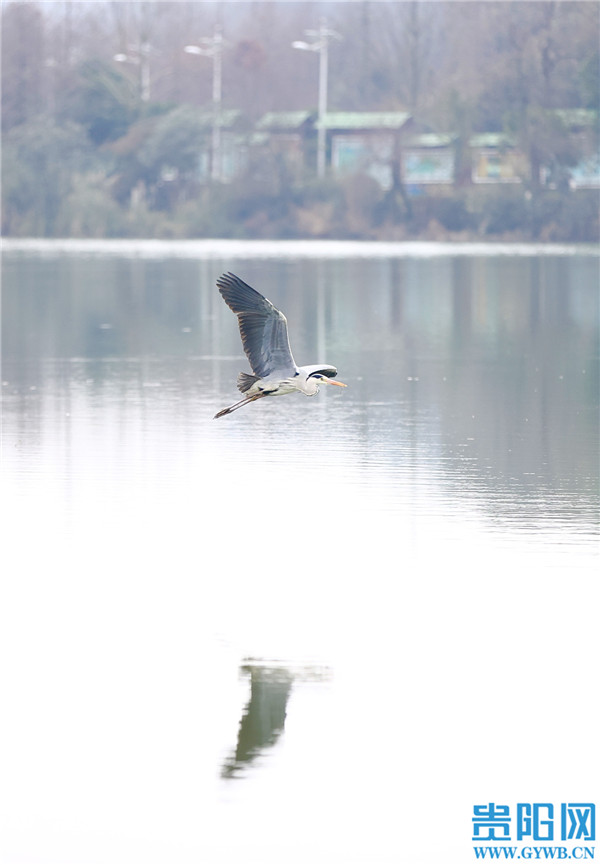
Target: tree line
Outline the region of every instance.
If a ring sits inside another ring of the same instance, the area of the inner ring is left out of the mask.
[[[36,236],[328,236],[411,237],[437,232],[594,241],[598,230],[596,192],[572,191],[565,182],[541,189],[539,167],[550,166],[559,178],[590,148],[556,120],[555,109],[599,110],[599,31],[595,2],[368,2],[112,2],[7,2],[2,12],[3,233]],[[339,35],[330,45],[328,103],[331,110],[407,110],[423,128],[456,134],[459,148],[476,132],[508,132],[528,157],[531,175],[519,188],[490,188],[477,197],[460,187],[448,198],[424,197],[407,207],[397,189],[385,194],[369,176],[317,180],[310,165],[302,177],[291,177],[282,160],[251,159],[236,183],[201,183],[196,178],[200,110],[210,108],[213,84],[211,59],[183,51],[219,30],[223,35],[223,108],[240,109],[251,125],[267,111],[316,110],[318,87],[317,56],[291,48],[324,18]],[[182,180],[174,195],[164,176],[165,166],[176,167]]]

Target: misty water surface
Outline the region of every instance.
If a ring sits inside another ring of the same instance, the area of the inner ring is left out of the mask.
[[[589,681],[594,635],[592,594],[598,563],[598,257],[587,255],[451,255],[338,258],[174,255],[53,251],[4,254],[3,307],[3,448],[9,613],[4,628],[13,711],[9,724],[11,793],[4,809],[10,861],[304,863],[469,862],[469,819],[477,801],[544,787],[543,802],[575,793],[586,801],[590,762],[586,746],[595,725]],[[215,278],[231,269],[285,311],[297,363],[332,362],[348,387],[261,401],[217,422],[214,413],[237,398],[236,375],[246,367],[235,319],[215,289]],[[576,718],[562,699],[549,714],[546,700],[562,684],[577,701]]]

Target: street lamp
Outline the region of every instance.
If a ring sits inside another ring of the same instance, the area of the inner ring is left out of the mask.
[[[212,97],[213,107],[212,130],[211,178],[214,182],[220,180],[220,164],[221,136],[220,121],[222,94],[222,55],[225,44],[220,30],[216,28],[213,37],[205,37],[199,40],[200,45],[186,45],[184,51],[189,54],[200,56],[207,56],[212,58],[213,67],[212,74]]]
[[[340,40],[342,39],[341,35],[327,27],[326,20],[322,18],[318,30],[305,30],[305,34],[315,40],[310,42],[300,41],[292,41],[292,47],[301,50],[319,52],[318,130],[317,149],[317,174],[320,179],[325,176],[326,132],[324,125],[325,116],[327,109],[328,65],[328,47],[330,39],[334,38]]]
[[[134,65],[139,65],[140,69],[139,88],[140,86],[140,97],[143,102],[148,102],[150,97],[150,71],[149,58],[151,47],[149,43],[145,41],[138,46],[129,46],[130,54],[121,53],[115,54],[113,58],[116,62],[130,63]]]

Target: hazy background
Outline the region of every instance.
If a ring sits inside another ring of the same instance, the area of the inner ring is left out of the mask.
[[[552,112],[568,110],[599,111],[599,26],[596,2],[222,2],[103,2],[4,2],[2,10],[3,231],[20,236],[280,237],[302,236],[351,237],[419,235],[433,220],[445,229],[556,240],[597,240],[597,191],[568,189],[568,169],[597,150],[598,116],[576,132]],[[198,111],[211,109],[212,60],[184,53],[184,46],[211,36],[218,25],[227,41],[223,56],[223,109],[241,109],[248,130],[267,111],[317,110],[318,56],[291,47],[324,17],[341,38],[330,41],[328,111],[406,111],[415,118],[415,130],[453,134],[458,186],[440,202],[432,189],[411,215],[397,193],[387,197],[372,178],[362,175],[316,183],[313,165],[297,178],[274,153],[258,152],[234,183],[208,186],[198,182],[199,139],[211,132],[200,125]],[[474,198],[464,185],[470,173],[467,143],[472,133],[506,133],[532,166],[523,184],[490,184]],[[540,189],[539,166],[544,165],[553,175],[552,187]],[[140,52],[147,58],[148,93],[142,94]]]

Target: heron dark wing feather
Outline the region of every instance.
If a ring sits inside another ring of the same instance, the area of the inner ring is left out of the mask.
[[[223,298],[232,311],[237,314],[246,312],[261,314],[267,316],[277,311],[271,302],[232,273],[226,273],[217,279],[217,285]]]
[[[337,368],[328,364],[313,364],[315,365],[303,366],[302,371],[306,373],[309,377],[313,375],[318,374],[329,378],[333,378],[337,376]]]
[[[217,285],[223,298],[232,311],[238,315],[238,320],[243,347],[255,375],[261,378],[265,378],[275,371],[284,371],[295,372],[297,368],[292,355],[289,343],[286,318],[272,303],[232,273],[226,273],[217,279]]]

